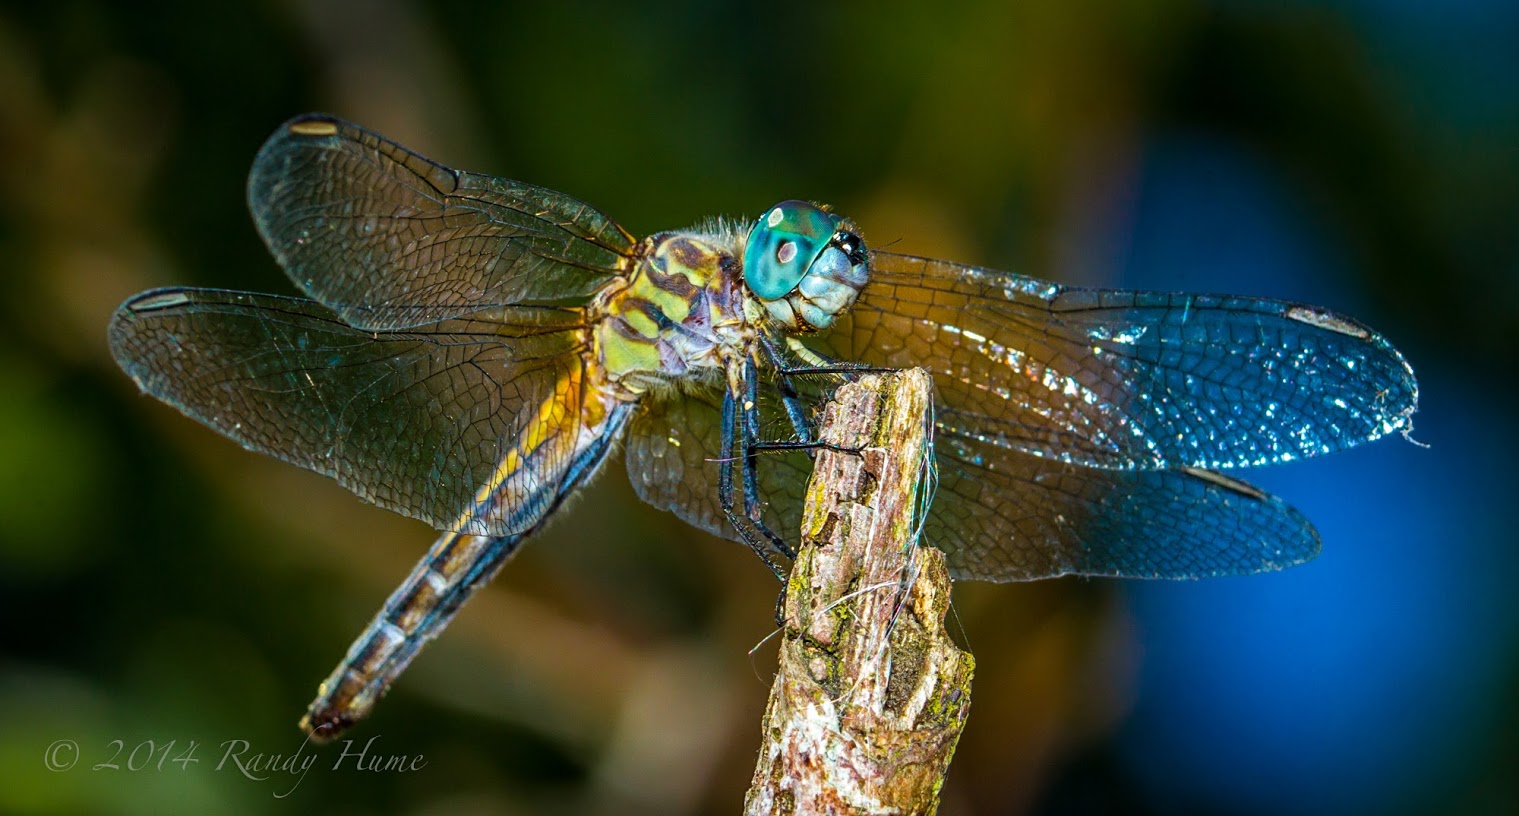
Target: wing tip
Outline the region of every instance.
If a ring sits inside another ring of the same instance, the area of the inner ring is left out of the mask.
[[[107,326],[107,344],[113,358],[117,364],[144,393],[149,390],[142,376],[140,361],[136,359],[133,342],[141,322],[159,314],[187,305],[192,300],[185,289],[174,287],[152,289],[137,293],[127,298],[115,309]]]
[[[267,208],[267,199],[273,192],[272,188],[284,174],[283,168],[275,164],[276,157],[283,153],[292,142],[304,144],[319,143],[341,137],[343,132],[358,127],[346,120],[330,114],[315,112],[298,115],[284,122],[266,139],[256,155],[249,175],[246,193],[247,200],[257,223],[259,213]]]
[[[1404,355],[1383,337],[1373,334],[1379,348],[1391,359],[1386,368],[1391,375],[1388,382],[1375,393],[1376,407],[1380,409],[1377,414],[1381,421],[1369,436],[1369,441],[1400,432],[1405,438],[1409,438],[1413,428],[1413,416],[1418,410],[1420,391],[1416,374]]]

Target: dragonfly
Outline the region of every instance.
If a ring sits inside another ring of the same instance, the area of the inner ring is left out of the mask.
[[[1389,341],[1355,320],[1313,306],[1251,297],[1075,288],[1001,271],[869,249],[857,224],[820,204],[784,200],[751,222],[720,219],[639,239],[587,203],[537,185],[451,169],[346,120],[310,113],[283,124],[256,154],[246,196],[258,234],[304,298],[199,288],[160,288],[129,297],[112,316],[108,338],[115,360],[142,390],[249,449],[328,476],[366,501],[430,524],[441,534],[322,684],[300,725],[317,739],[330,739],[365,717],[423,647],[621,446],[631,483],[642,500],[714,535],[746,543],[781,577],[798,527],[820,406],[834,387],[861,371],[923,367],[933,375],[938,492],[922,523],[922,540],[944,550],[952,577],[1009,583],[1064,575],[1188,579],[1272,571],[1314,558],[1322,545],[1310,521],[1279,499],[1222,472],[1330,453],[1410,428],[1419,393],[1411,367]]]

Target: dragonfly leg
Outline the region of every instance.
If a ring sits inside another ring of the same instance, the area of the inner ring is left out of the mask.
[[[738,428],[737,401],[731,392],[724,395],[722,410],[722,440],[720,444],[718,486],[720,506],[727,519],[743,540],[780,579],[785,580],[786,571],[776,559],[776,552],[786,555],[786,549],[776,546],[773,535],[761,525],[757,525],[751,520],[748,506],[743,514],[735,507],[732,468],[734,460],[734,445],[733,440]]]
[[[763,505],[758,492],[758,450],[756,446],[760,438],[758,402],[758,376],[756,363],[751,359],[745,363],[744,376],[745,386],[744,401],[741,407],[742,469],[742,483],[746,514],[757,529],[788,559],[794,559],[797,551],[784,537],[776,533],[765,524],[762,513]]]
[[[787,337],[787,345],[796,357],[803,361],[804,365],[796,366],[787,364],[784,360],[778,361],[777,368],[782,377],[817,374],[855,375],[873,373],[895,373],[901,369],[835,360],[807,347],[794,337]]]
[[[812,440],[812,427],[792,378],[787,373],[787,362],[773,342],[769,338],[761,336],[759,344],[772,368],[780,374],[780,386],[782,403],[798,439],[805,442]]]
[[[793,442],[781,443],[764,442],[755,444],[754,449],[762,451],[779,450],[806,450],[810,454],[820,448],[836,450],[844,450],[814,443],[813,430],[795,383],[795,378],[808,375],[850,375],[870,373],[893,373],[895,369],[836,361],[819,354],[788,338],[796,355],[806,361],[806,365],[792,365],[770,338],[760,337],[759,345],[769,363],[779,376],[782,403],[797,437]]]
[[[838,375],[889,374],[898,372],[902,369],[861,364],[840,363],[836,364],[811,366],[795,366],[780,370],[780,374],[784,377],[833,374]]]
[[[810,451],[827,450],[840,453],[853,454],[861,453],[862,449],[838,445],[820,440],[808,441],[793,441],[782,440],[778,441],[763,441],[751,443],[751,449],[757,452],[768,452],[802,450]]]
[[[745,365],[745,394],[742,408],[743,488],[746,515],[755,527],[770,540],[771,544],[789,559],[794,560],[798,551],[768,527],[763,521],[761,504],[758,493],[757,462],[759,440],[757,370],[754,362],[751,358]],[[777,574],[783,581],[774,606],[774,619],[778,627],[785,627],[785,606],[789,584],[784,575]],[[811,436],[798,402],[794,412],[788,404],[788,412],[800,435]],[[784,387],[790,389],[789,382]],[[726,438],[731,439],[730,432]]]

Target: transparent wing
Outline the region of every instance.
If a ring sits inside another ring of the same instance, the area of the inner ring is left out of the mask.
[[[956,578],[995,581],[1029,580],[1068,574],[1115,577],[1183,579],[1245,574],[1284,568],[1314,558],[1321,548],[1317,533],[1304,517],[1285,503],[1237,480],[1204,470],[1114,470],[1089,468],[1042,458],[942,432],[935,443],[941,482],[924,528],[924,541],[945,550],[951,572]]]
[[[519,308],[395,333],[355,330],[323,306],[307,300],[214,290],[164,289],[138,294],[119,307],[108,330],[111,349],[119,365],[148,393],[248,448],[331,477],[365,500],[443,529],[488,536],[515,533],[513,517],[532,516],[536,508],[510,506],[513,501],[543,501],[506,496],[494,515],[479,518],[471,511],[484,488],[501,483],[498,464],[523,439],[573,427],[579,416],[581,362],[576,349],[578,312],[564,310]],[[575,434],[568,433],[563,441],[516,457],[537,469],[533,481],[550,484],[562,480]]]
[[[630,480],[639,497],[654,507],[672,512],[684,521],[711,534],[737,540],[719,505],[718,476],[721,463],[717,461],[722,436],[719,394],[680,394],[661,400],[647,398],[631,422],[625,450],[625,458]]]
[[[586,297],[618,273],[634,240],[604,214],[564,194],[514,181],[449,169],[356,125],[330,116],[308,115],[287,122],[262,146],[250,174],[247,199],[260,235],[295,284],[356,328],[378,330],[409,328],[463,315],[486,307]]]
[[[1254,573],[1286,567],[1315,557],[1321,544],[1309,521],[1283,502],[1241,482],[1205,470],[1157,471],[1095,469],[1054,461],[940,432],[935,447],[941,480],[924,527],[924,542],[946,551],[951,572],[958,579],[1017,581],[1068,575],[1181,579]],[[690,395],[644,406],[632,426],[627,449],[628,472],[641,499],[717,536],[738,540],[718,505],[716,458],[721,440],[720,395]],[[812,462],[804,453],[764,453],[758,462],[766,522],[776,531],[795,543]]]
[[[722,439],[721,392],[695,390],[661,399],[647,398],[631,423],[626,448],[626,464],[636,492],[644,501],[712,534],[734,541],[741,540],[721,510],[718,486],[720,467],[734,467],[734,484],[739,486],[741,476],[734,463],[719,461]],[[804,452],[764,452],[757,460],[758,484],[767,526],[794,544],[799,536],[803,495],[811,470],[811,461]],[[792,439],[779,408],[763,390],[760,405],[763,429],[767,439]],[[741,499],[735,498],[735,505],[741,507]]]
[[[1062,461],[1102,468],[1228,467],[1257,465],[1331,452],[1408,427],[1418,396],[1412,369],[1385,339],[1351,320],[1316,309],[1265,299],[1068,288],[1008,273],[874,251],[871,282],[854,307],[829,334],[806,341],[832,357],[894,368],[922,366],[931,370],[941,403],[937,414],[943,429],[1002,447]]]

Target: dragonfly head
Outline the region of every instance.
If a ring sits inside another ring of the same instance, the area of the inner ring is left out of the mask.
[[[867,255],[863,242],[845,219],[807,202],[792,200],[775,205],[755,223],[748,237],[743,259],[745,283],[773,319],[794,333],[824,330],[851,307],[868,280]]]

